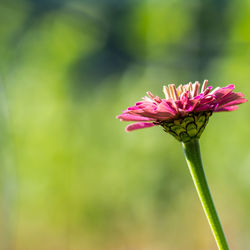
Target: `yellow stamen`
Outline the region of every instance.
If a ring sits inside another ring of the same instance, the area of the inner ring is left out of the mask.
[[[173,94],[172,85],[170,84],[169,83],[168,88],[170,93],[170,97],[173,99],[174,99]]]
[[[194,97],[198,95],[199,94],[200,84],[197,80],[194,85],[193,96]]]
[[[180,96],[183,92],[183,87],[184,86],[180,85],[179,86],[177,89],[178,96]]]
[[[184,85],[183,90],[184,88],[184,92],[187,92],[188,90],[188,85]]]
[[[204,80],[201,90],[202,94],[204,92],[207,86],[208,80]]]
[[[193,87],[192,82],[189,82],[188,87],[189,92],[191,93],[193,89]]]
[[[168,86],[163,86],[163,91],[167,100],[168,99],[170,98],[170,93],[168,88],[166,87]]]
[[[170,84],[169,87],[172,99],[174,100],[178,100],[179,99],[178,96],[175,85],[174,84]]]
[[[152,99],[156,98],[155,97],[149,90],[148,92],[146,92],[148,96]]]

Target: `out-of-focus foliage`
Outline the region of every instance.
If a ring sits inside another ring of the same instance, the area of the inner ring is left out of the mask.
[[[126,124],[116,121],[115,116],[128,106],[134,104],[148,89],[161,96],[162,83],[183,83],[208,78],[213,86],[235,83],[238,90],[250,97],[249,73],[250,53],[250,4],[249,0],[239,1],[196,1],[172,0],[122,1],[108,0],[98,1],[0,0],[0,7],[0,164],[0,249],[13,250],[67,250],[140,250],[217,249],[213,239],[193,186],[179,143],[157,127],[128,134],[123,131]],[[249,104],[244,104],[235,113],[217,114],[213,116],[201,140],[205,167],[219,213],[232,249],[243,250],[250,248],[250,157]]]

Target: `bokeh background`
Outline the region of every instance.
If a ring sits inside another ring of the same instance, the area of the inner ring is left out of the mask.
[[[191,81],[209,79],[211,86],[222,86],[235,82],[238,91],[245,93],[246,97],[250,96],[249,74],[250,70],[250,0],[222,0],[81,0],[0,0],[0,250],[192,250],[213,250],[216,246],[197,196],[179,143],[157,127],[128,134],[124,132],[125,124],[114,118],[126,107],[135,103],[149,90],[161,96],[162,84],[174,83],[179,84]],[[243,250],[250,249],[250,149],[249,138],[250,110],[248,102],[235,112],[217,114],[212,117],[201,139],[201,144],[205,168],[212,193],[228,239],[232,249]]]

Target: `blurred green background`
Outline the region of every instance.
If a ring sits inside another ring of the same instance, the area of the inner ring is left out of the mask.
[[[184,83],[191,81],[208,79],[213,86],[223,86],[230,83],[236,84],[236,89],[249,97],[250,93],[249,77],[250,67],[250,1],[224,0],[165,0],[69,0],[0,0],[0,250],[180,250],[206,250],[217,249],[197,196],[185,162],[180,143],[157,127],[127,134],[123,131],[127,124],[114,119],[120,112],[137,101],[149,90],[161,96],[162,83]],[[210,121],[201,139],[201,144],[205,168],[217,208],[231,248],[239,250],[250,249],[250,153],[249,136],[250,110],[247,102],[237,112],[215,114]]]

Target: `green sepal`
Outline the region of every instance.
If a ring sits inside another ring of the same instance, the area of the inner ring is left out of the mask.
[[[187,142],[192,140],[193,139],[199,139],[205,128],[209,120],[209,118],[212,114],[212,111],[204,111],[206,112],[201,112],[191,113],[186,116],[182,117],[169,121],[160,121],[159,124],[163,127],[165,131],[173,136],[178,140],[182,142]]]

